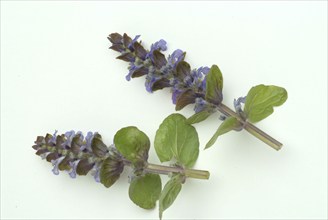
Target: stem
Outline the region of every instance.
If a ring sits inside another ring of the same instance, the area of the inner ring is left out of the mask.
[[[178,173],[183,174],[187,177],[199,179],[209,179],[210,174],[208,171],[191,169],[185,169],[180,167],[176,167],[166,166],[148,163],[144,170],[150,172],[150,173],[163,174],[167,175],[171,173]]]
[[[252,124],[246,121],[246,122],[236,113],[228,107],[222,103],[217,107],[219,111],[227,116],[231,116],[236,118],[243,124],[243,128],[251,134],[271,147],[276,150],[280,150],[281,149],[283,144],[278,141],[269,135],[258,128]]]

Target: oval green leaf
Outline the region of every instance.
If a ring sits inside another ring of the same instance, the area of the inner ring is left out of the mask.
[[[182,186],[179,176],[175,176],[168,181],[164,187],[159,198],[159,215],[160,219],[162,219],[162,215],[164,211],[172,205],[181,190]]]
[[[223,97],[222,93],[223,85],[223,79],[222,74],[218,66],[213,64],[206,78],[206,87],[205,100],[216,105],[220,104],[222,101]]]
[[[129,160],[133,163],[135,163],[139,161],[146,161],[148,158],[148,152],[150,147],[150,143],[149,139],[146,134],[141,131],[136,127],[130,126],[131,127],[126,127],[121,129],[115,134],[114,139],[114,143],[117,149],[125,158]]]
[[[233,117],[229,117],[225,119],[221,124],[210,140],[208,142],[205,147],[205,149],[206,149],[212,146],[216,141],[219,136],[224,134],[232,130],[240,128],[241,124],[236,118]]]
[[[162,123],[156,133],[154,146],[157,154],[161,162],[169,161],[173,159],[177,159],[177,162],[187,167],[192,167],[196,161],[198,157],[199,151],[199,144],[198,135],[194,127],[186,122],[186,118],[180,114],[170,114]]]
[[[268,86],[262,84],[251,88],[247,95],[244,108],[244,111],[248,120],[253,123],[258,122],[262,120],[272,114],[274,110],[273,107],[280,106],[286,101],[288,96],[287,92],[284,88],[272,85]]]
[[[156,206],[156,201],[158,200],[161,193],[162,187],[160,176],[157,174],[151,174],[149,173],[144,176],[140,176],[133,179],[130,185],[129,190],[129,196],[132,201],[137,205],[142,208],[147,209],[152,209]]]

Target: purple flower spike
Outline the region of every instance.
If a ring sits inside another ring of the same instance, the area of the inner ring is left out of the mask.
[[[42,158],[46,158],[47,161],[52,163],[53,166],[52,171],[55,175],[59,175],[59,171],[66,171],[71,178],[76,178],[77,175],[87,175],[90,171],[96,182],[101,182],[100,174],[100,170],[103,168],[111,175],[104,178],[108,179],[102,182],[106,187],[110,187],[119,177],[122,172],[125,165],[123,160],[124,158],[115,147],[115,145],[108,146],[104,144],[100,135],[96,132],[88,132],[84,139],[82,132],[69,131],[64,134],[58,135],[55,143],[53,144],[49,142],[52,135],[46,133],[45,137],[39,135],[32,148],[37,151],[36,154]],[[72,141],[66,144],[64,149],[61,145],[68,140]],[[94,144],[92,149],[91,147],[92,143]]]
[[[190,104],[195,103],[195,98],[200,98],[205,99],[206,87],[206,76],[211,68],[204,66],[197,69],[192,69],[189,63],[185,62],[185,52],[180,49],[176,49],[172,54],[167,57],[161,51],[167,50],[167,45],[166,41],[162,39],[152,44],[149,51],[141,45],[141,42],[134,42],[131,49],[126,42],[129,40],[129,42],[133,41],[127,34],[121,35],[117,33],[111,33],[108,38],[112,44],[110,48],[122,54],[116,58],[129,62],[129,72],[126,76],[126,78],[129,82],[132,78],[146,76],[145,86],[148,93],[169,87],[171,88],[173,103],[177,105],[175,109],[179,110]],[[195,109],[199,111],[204,108],[202,102],[199,102]],[[213,108],[206,101],[206,107]]]

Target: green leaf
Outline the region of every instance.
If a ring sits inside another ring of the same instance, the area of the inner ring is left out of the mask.
[[[122,173],[124,166],[123,162],[119,160],[116,160],[114,157],[110,156],[103,161],[100,171],[100,181],[104,186],[108,188],[114,184],[119,178],[121,173]]]
[[[176,176],[172,178],[167,182],[162,191],[159,198],[159,215],[160,219],[162,219],[162,215],[165,210],[171,206],[177,197],[182,187],[181,181],[179,176]]]
[[[247,95],[244,108],[244,111],[248,120],[253,123],[260,121],[273,113],[273,107],[282,105],[286,101],[288,96],[287,92],[284,88],[272,85],[268,86],[262,84],[251,88]]]
[[[205,149],[206,149],[212,146],[216,141],[219,136],[224,134],[232,130],[240,128],[241,124],[236,118],[232,117],[228,117],[223,121],[215,133],[206,145]]]
[[[149,139],[146,134],[141,131],[136,127],[130,126],[131,127],[126,127],[121,129],[115,134],[114,139],[114,143],[118,151],[127,159],[133,163],[137,163],[139,161],[143,161],[147,160],[148,156],[148,152],[150,147],[150,143]]]
[[[202,111],[201,111],[197,113],[196,113],[187,119],[187,123],[192,124],[198,123],[207,119],[213,112],[214,111],[210,111],[206,109]]]
[[[187,167],[191,167],[196,161],[198,157],[199,151],[199,144],[198,135],[194,127],[186,122],[186,118],[180,114],[170,114],[162,123],[156,133],[155,140],[155,144],[154,142],[156,152],[161,162],[169,161],[173,159],[177,159],[177,162]]]
[[[222,74],[218,66],[213,64],[206,78],[206,87],[205,100],[216,105],[220,104],[223,98],[222,93],[223,83],[223,79]]]
[[[132,181],[129,188],[129,196],[130,198],[134,203],[142,208],[147,209],[151,209],[155,207],[156,203],[156,202],[159,198],[161,192],[162,186],[160,176],[157,174],[151,174],[149,173],[144,176],[139,176],[132,180]]]

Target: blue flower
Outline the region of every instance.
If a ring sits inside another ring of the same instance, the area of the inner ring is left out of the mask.
[[[95,178],[93,179],[97,182],[100,182],[100,168],[99,164],[95,164],[93,168],[92,167],[91,175]]]
[[[205,109],[207,105],[207,102],[202,98],[199,97],[195,99],[195,104],[194,111],[197,113]]]
[[[207,81],[206,77],[202,80],[200,88],[205,92],[206,90],[206,79]]]
[[[71,147],[71,143],[73,138],[74,138],[75,134],[75,132],[76,131],[72,130],[65,133],[66,140],[63,144],[64,149],[65,147],[66,146]]]
[[[46,159],[46,157],[52,152],[47,152],[40,155],[40,156],[42,160]]]
[[[240,97],[236,100],[235,98],[234,101],[234,107],[237,113],[238,113],[242,112],[242,108],[240,107],[242,107],[242,103],[245,103],[246,97],[245,95],[244,97]]]
[[[56,175],[60,174],[59,173],[59,171],[58,166],[65,157],[66,156],[62,156],[62,157],[55,159],[57,160],[52,160],[51,162],[54,167],[53,166],[52,172]]]
[[[150,66],[148,71],[150,72],[146,75],[146,79],[145,86],[147,91],[151,93],[152,93],[152,87],[155,82],[160,79],[160,76],[156,76],[155,67],[151,66]]]
[[[179,62],[183,60],[185,55],[183,51],[179,49],[178,49],[176,50],[175,50],[172,54],[168,56],[168,63],[174,68]]]
[[[128,46],[129,49],[132,50],[133,50],[133,44],[137,41],[140,36],[141,35],[136,35],[134,39],[132,40]]]
[[[151,45],[151,52],[150,50],[151,54],[154,50],[158,50],[165,51],[167,50],[167,45],[166,47],[167,42],[164,40],[162,39],[158,41]]]
[[[150,93],[154,92],[152,90],[153,85],[159,78],[160,77],[152,76],[148,76],[147,75],[145,84],[146,90]]]
[[[228,117],[226,115],[222,114],[219,115],[219,120],[225,121],[224,120]]]
[[[78,163],[81,161],[79,160],[75,160],[74,162],[70,161],[69,163],[71,167],[71,170],[69,172],[70,177],[72,178],[76,178],[77,172],[76,174],[76,170]]]
[[[86,145],[85,143],[85,148],[90,152],[92,152],[92,150],[91,146],[92,140],[95,134],[97,134],[97,133],[96,131],[93,135],[93,132],[88,132],[86,138],[85,136]]]
[[[158,41],[151,45],[151,49],[147,54],[145,58],[148,59],[153,59],[153,53],[155,50],[166,51],[167,49],[166,43],[167,44],[165,40],[162,39]]]
[[[135,65],[135,63],[134,62],[130,62],[130,65],[128,69],[129,69],[129,72],[126,76],[126,80],[129,81],[131,80],[131,77],[135,70],[139,68]]]
[[[173,104],[176,104],[178,96],[182,93],[182,90],[181,90],[177,88],[173,88],[172,95],[172,100]]]
[[[56,129],[52,137],[49,141],[49,143],[56,144],[56,141],[57,135],[56,135],[58,131]]]

